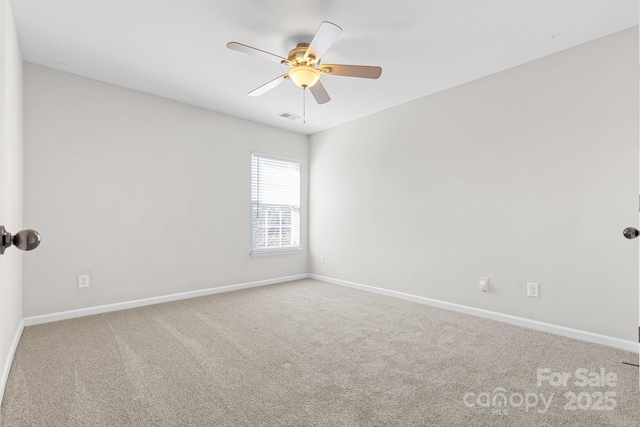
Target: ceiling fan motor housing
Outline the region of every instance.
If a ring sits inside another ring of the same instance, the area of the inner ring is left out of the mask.
[[[311,65],[315,62],[315,58],[311,56],[305,58],[305,54],[309,46],[309,43],[299,43],[296,47],[289,52],[288,57],[289,61],[295,64],[300,64]]]

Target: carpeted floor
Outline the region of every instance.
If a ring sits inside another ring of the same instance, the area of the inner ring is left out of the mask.
[[[637,368],[620,362],[638,363],[636,354],[312,280],[304,280],[29,327],[25,329],[14,360],[1,409],[1,426],[464,426],[640,426],[640,397]]]

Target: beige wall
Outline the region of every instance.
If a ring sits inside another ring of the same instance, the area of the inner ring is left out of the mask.
[[[13,234],[23,228],[23,167],[22,124],[22,61],[16,34],[10,2],[6,0],[0,0],[0,159],[0,225],[4,225]],[[19,332],[22,318],[22,271],[23,253],[11,247],[0,258],[0,400],[3,393],[10,366],[13,346]]]
[[[312,136],[310,156],[310,268],[316,274],[636,341],[638,316],[638,243],[622,238],[622,229],[638,223],[638,29],[632,29],[448,90]],[[526,281],[540,282],[541,299],[526,297]],[[491,292],[478,292],[478,277],[490,277]]]
[[[307,231],[308,145],[307,137],[34,65],[25,63],[25,221],[41,232],[43,244],[24,261],[24,316],[31,316],[169,294],[307,273]],[[250,155],[253,150],[302,160],[302,253],[254,258],[250,257]],[[77,274],[90,274],[90,289],[77,289]]]

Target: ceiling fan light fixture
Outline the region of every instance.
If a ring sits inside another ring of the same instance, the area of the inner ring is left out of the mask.
[[[309,88],[316,84],[319,79],[321,75],[319,70],[311,66],[302,64],[292,68],[288,74],[290,79],[298,86],[302,88],[308,87]]]

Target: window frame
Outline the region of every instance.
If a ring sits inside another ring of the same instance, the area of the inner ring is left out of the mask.
[[[250,195],[249,199],[250,213],[250,253],[251,257],[258,257],[274,255],[294,254],[302,252],[302,228],[301,223],[299,229],[299,237],[297,246],[270,248],[261,248],[255,249],[253,246],[254,220],[253,215],[253,201],[252,197],[253,185],[253,160],[254,156],[270,159],[295,163],[299,164],[299,191],[298,198],[299,202],[298,209],[300,224],[302,221],[302,208],[301,204],[302,196],[302,162],[300,159],[271,154],[260,152],[252,151],[250,158],[250,187],[249,191]]]

